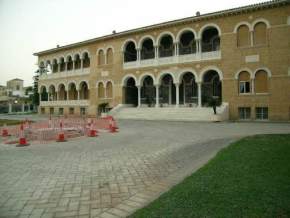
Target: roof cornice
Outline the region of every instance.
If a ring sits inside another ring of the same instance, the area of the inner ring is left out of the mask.
[[[212,19],[221,17],[230,16],[261,10],[270,8],[274,8],[279,7],[290,4],[290,0],[274,0],[266,2],[260,3],[229,9],[216,12],[209,13],[198,16],[193,16],[175,20],[160,23],[156,24],[128,30],[113,34],[111,34],[95,38],[79,42],[70,44],[63,46],[38,52],[32,55],[38,56],[48,54],[67,49],[85,45],[99,41],[116,38],[122,37],[131,34],[135,33],[139,33],[150,30],[172,26],[184,23],[196,22],[199,21]]]

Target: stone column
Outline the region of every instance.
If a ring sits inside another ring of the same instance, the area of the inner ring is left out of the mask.
[[[77,90],[77,95],[78,93],[77,100],[80,100],[80,90]]]
[[[202,92],[201,94],[202,91],[202,87],[201,89],[202,86],[202,83],[200,82],[197,83],[198,87],[198,107],[202,107],[202,98],[201,100],[202,96]]]
[[[251,93],[254,94],[255,94],[255,80],[253,79],[251,79]]]
[[[66,100],[69,100],[69,92],[70,91],[66,90]]]
[[[25,113],[25,105],[22,103],[21,108],[23,113],[24,111]]]
[[[179,44],[177,41],[175,44],[175,54],[173,55],[178,56],[179,54]]]
[[[141,86],[137,86],[138,90],[138,107],[141,107]]]
[[[176,91],[176,107],[179,107],[179,86],[180,84],[179,83],[175,83]]]
[[[158,84],[155,86],[156,90],[156,103],[155,107],[159,107],[159,84]]]
[[[169,105],[173,104],[172,103],[172,84],[170,84],[169,89]]]
[[[250,45],[253,46],[254,44],[254,33],[252,29],[250,32]]]
[[[201,40],[197,39],[196,40],[196,53],[200,53],[200,48],[199,41]]]
[[[159,57],[159,50],[158,46],[155,46],[155,59],[158,59]]]
[[[83,70],[83,58],[81,58],[81,65],[80,69]]]
[[[8,113],[12,113],[12,104],[10,102],[8,105]]]
[[[75,70],[75,60],[73,60],[73,70]]]
[[[50,101],[50,96],[51,96],[49,92],[48,93],[48,101]]]
[[[140,48],[135,49],[137,50],[137,61],[140,61],[141,59],[141,52]]]

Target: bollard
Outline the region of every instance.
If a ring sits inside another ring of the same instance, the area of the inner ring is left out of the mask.
[[[29,144],[28,145],[27,141],[25,137],[24,130],[23,122],[20,126],[20,131],[19,144],[15,146],[19,147],[28,146]]]
[[[66,141],[65,138],[63,130],[63,124],[61,120],[60,122],[60,132],[58,133],[57,142],[65,142]]]
[[[6,137],[9,136],[9,135],[6,123],[3,125],[2,133],[2,137]]]

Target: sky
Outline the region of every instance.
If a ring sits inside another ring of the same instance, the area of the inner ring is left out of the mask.
[[[176,1],[162,0],[99,0],[0,0],[0,85],[5,85],[7,80],[15,78],[19,78],[24,80],[24,86],[32,85],[32,78],[37,68],[37,58],[32,53],[53,48],[58,44],[62,46],[73,43],[109,34],[114,30],[118,32],[126,30],[186,17],[193,16],[199,10],[201,14],[263,2],[265,0],[221,0],[217,1],[209,0],[180,0]]]

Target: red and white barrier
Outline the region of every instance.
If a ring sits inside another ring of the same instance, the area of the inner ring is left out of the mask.
[[[21,123],[20,128],[19,142],[17,146],[18,147],[28,146],[29,144],[27,142],[24,132],[24,125],[22,124]]]

